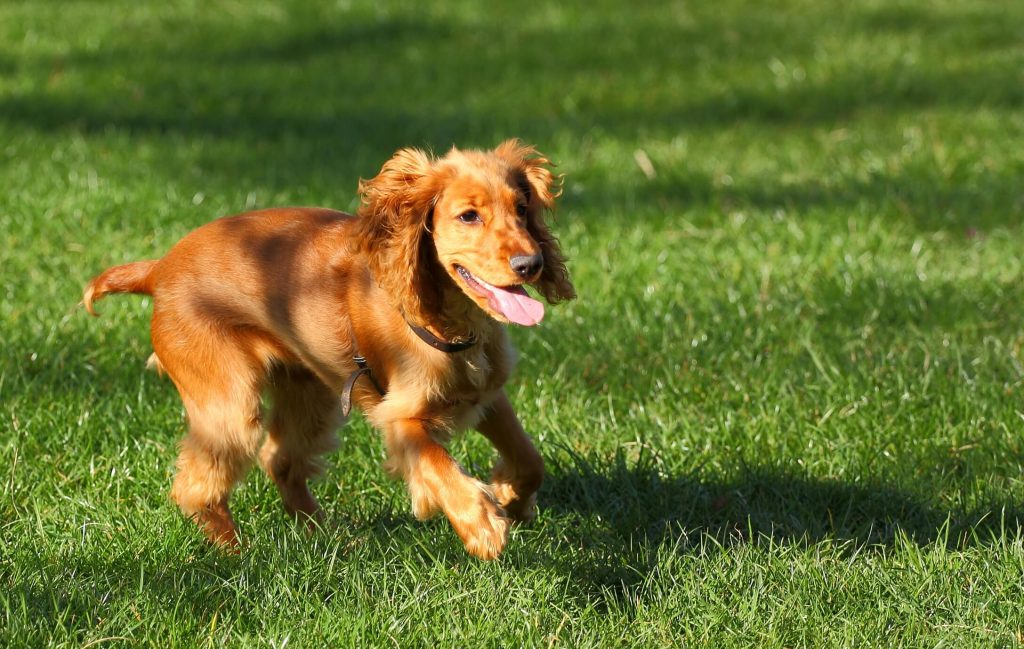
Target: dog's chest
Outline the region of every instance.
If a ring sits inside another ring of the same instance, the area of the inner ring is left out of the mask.
[[[495,398],[511,372],[514,357],[504,338],[490,337],[469,349],[451,353],[446,353],[432,350],[425,354],[420,350],[404,355],[399,363],[395,363],[387,381],[387,393],[381,401],[371,406],[368,412],[372,421],[381,422],[412,418],[433,422],[435,428],[451,432],[473,426],[482,415],[486,406]]]
[[[441,405],[452,407],[465,406],[474,406],[478,404],[482,395],[486,392],[493,374],[493,368],[490,360],[483,350],[478,350],[477,353],[464,352],[452,362],[453,380],[449,381],[453,388],[445,391],[445,397]]]
[[[452,355],[448,368],[448,376],[440,382],[439,389],[432,400],[432,406],[455,418],[460,418],[476,410],[492,398],[496,390],[500,389],[508,377],[508,355],[502,347],[489,347],[481,346]]]

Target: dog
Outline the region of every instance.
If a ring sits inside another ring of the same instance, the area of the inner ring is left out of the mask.
[[[153,298],[151,363],[174,382],[187,412],[188,432],[181,443],[171,497],[213,542],[237,552],[240,538],[228,504],[231,491],[257,460],[276,485],[288,513],[315,526],[323,514],[307,483],[323,471],[321,457],[337,447],[336,431],[354,404],[383,435],[387,471],[406,481],[414,515],[421,520],[442,511],[471,555],[486,560],[498,557],[506,545],[510,523],[532,520],[544,471],[542,458],[519,422],[503,388],[516,359],[503,325],[535,326],[545,316],[544,303],[526,293],[529,285],[550,305],[576,297],[560,246],[544,221],[560,192],[561,177],[553,174],[550,161],[532,147],[510,139],[489,151],[453,149],[441,158],[410,147],[397,151],[373,179],[359,182],[360,206],[355,216],[323,208],[274,208],[221,218],[190,232],[162,258],[110,267],[86,285],[83,306],[95,316],[94,302],[111,293],[149,294]],[[472,426],[490,440],[499,454],[488,485],[468,475],[445,449],[450,436]],[[261,405],[264,393],[272,404],[265,414]]]

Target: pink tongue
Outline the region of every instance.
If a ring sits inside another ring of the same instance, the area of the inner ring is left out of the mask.
[[[544,305],[528,295],[523,287],[519,286],[508,289],[488,285],[487,287],[491,292],[489,301],[492,308],[498,311],[510,321],[523,326],[532,326],[540,322],[544,316]]]

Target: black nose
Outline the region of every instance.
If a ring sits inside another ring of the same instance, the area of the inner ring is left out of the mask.
[[[534,255],[517,255],[510,258],[510,264],[513,270],[522,278],[529,278],[538,274],[543,266],[543,255],[539,253]]]

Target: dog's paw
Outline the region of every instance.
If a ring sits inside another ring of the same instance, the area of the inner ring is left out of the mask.
[[[532,522],[537,515],[536,498],[536,492],[524,496],[515,490],[512,484],[507,482],[496,482],[490,487],[499,505],[514,522],[524,524]]]
[[[226,505],[216,504],[203,509],[190,517],[198,524],[209,541],[226,552],[232,554],[240,554],[241,545],[237,529],[229,510]]]
[[[492,484],[490,488],[498,503],[506,512],[508,516],[518,523],[528,523],[533,521],[536,515],[536,494],[543,479],[542,465],[539,460],[534,464],[527,464],[518,471],[514,471],[503,460],[497,463],[492,472]]]
[[[497,558],[503,550],[507,541],[511,522],[491,495],[485,489],[480,489],[473,505],[456,518],[452,517],[452,524],[470,554],[482,560],[491,560]]]

